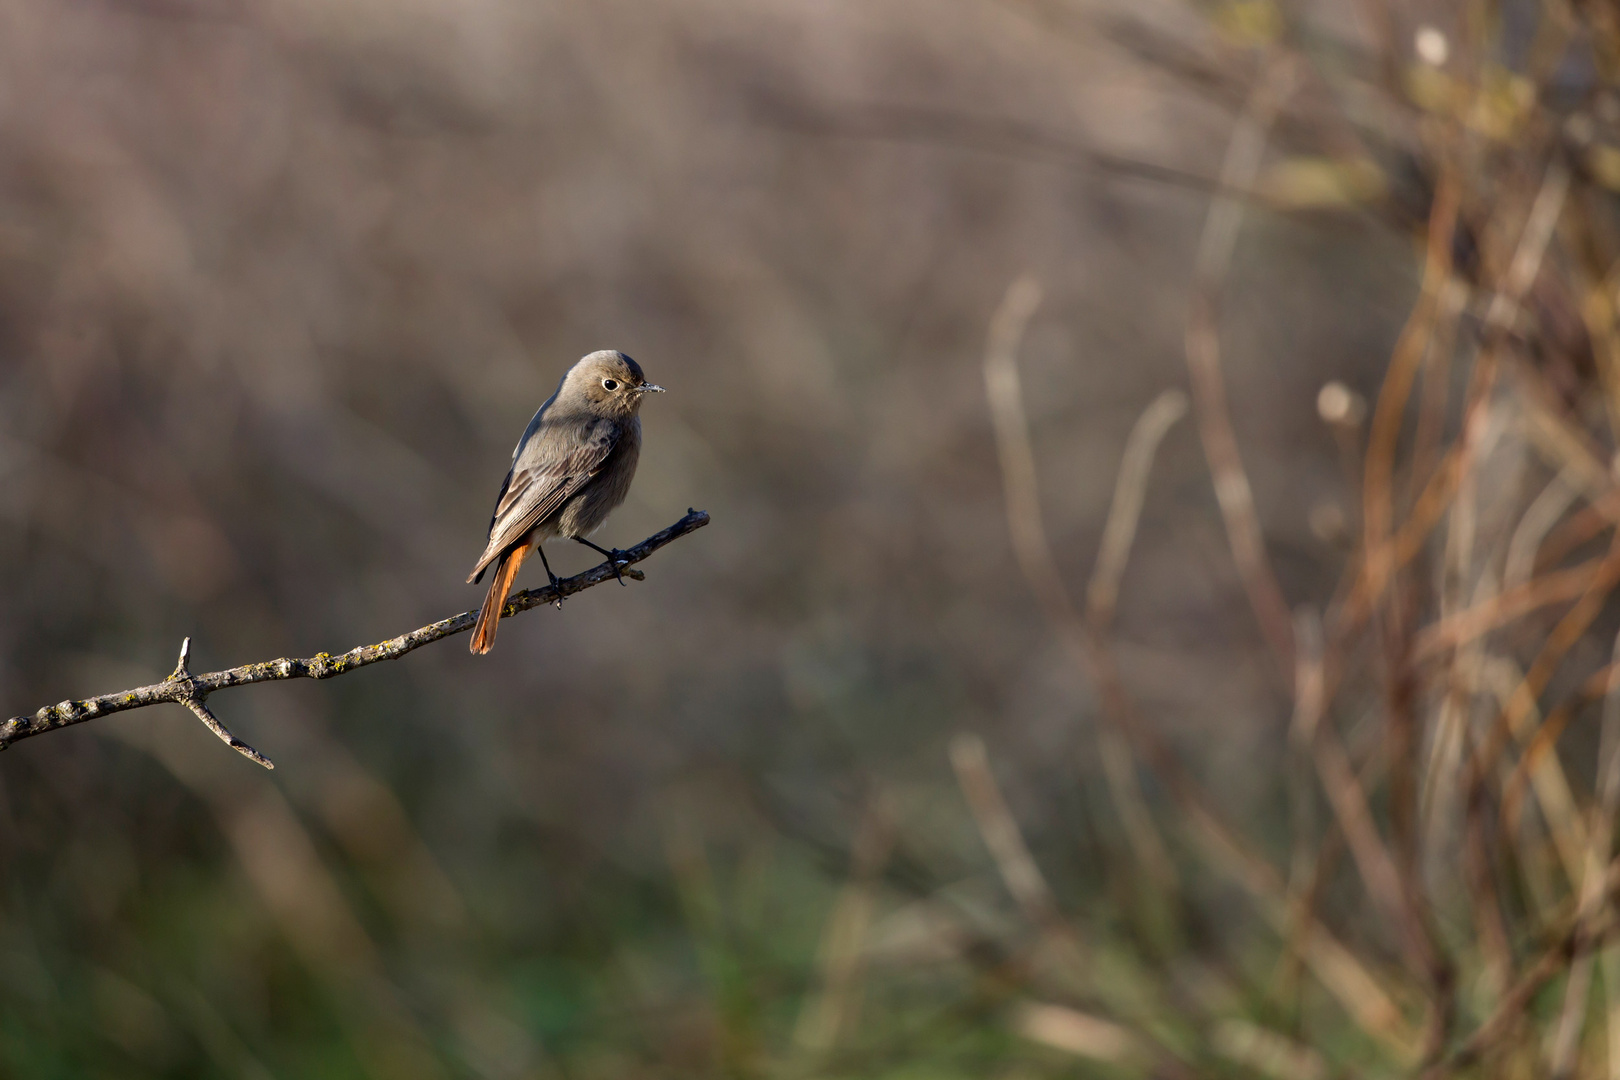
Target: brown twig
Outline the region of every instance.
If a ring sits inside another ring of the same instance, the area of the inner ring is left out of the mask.
[[[1499,758],[1509,736],[1535,708],[1537,701],[1566,655],[1581,638],[1600,613],[1609,595],[1620,583],[1620,533],[1577,602],[1563,617],[1548,637],[1514,692],[1507,696],[1495,719],[1487,729],[1481,746],[1475,757],[1471,777],[1474,784],[1482,782],[1485,773]]]
[[[1504,592],[1518,588],[1531,580],[1538,565],[1543,544],[1548,535],[1574,504],[1581,493],[1579,487],[1566,478],[1564,470],[1560,470],[1522,514],[1510,540],[1504,561],[1501,585]]]
[[[1619,925],[1610,904],[1594,903],[1590,909],[1580,911],[1554,943],[1524,972],[1486,1020],[1443,1061],[1427,1072],[1425,1076],[1437,1078],[1479,1060],[1523,1015],[1532,998],[1541,988],[1567,968],[1571,961],[1601,945]],[[1620,859],[1608,864],[1601,879],[1601,888],[1592,891],[1595,897],[1612,901],[1620,884]]]
[[[1499,593],[1488,600],[1446,617],[1424,629],[1413,641],[1413,658],[1420,660],[1462,644],[1545,606],[1576,600],[1588,590],[1604,561],[1600,558],[1595,558],[1577,565],[1551,572]]]
[[[1431,333],[1419,392],[1418,413],[1412,441],[1411,461],[1404,493],[1408,502],[1421,483],[1432,474],[1439,460],[1450,394],[1450,380],[1459,320],[1468,296],[1467,286],[1453,272],[1438,296],[1439,313],[1431,322]]]
[[[1099,552],[1088,587],[1086,619],[1082,618],[1052,554],[1040,507],[1036,470],[1016,358],[1025,327],[1041,298],[1039,283],[1027,275],[1014,280],[992,321],[985,363],[986,386],[1001,457],[1008,522],[1020,568],[1055,628],[1078,655],[1087,651],[1086,639],[1104,639],[1112,622],[1120,584],[1134,537],[1152,464],[1160,442],[1186,410],[1186,395],[1176,389],[1164,391],[1145,409],[1128,438]],[[1167,888],[1175,884],[1175,871],[1142,794],[1127,740],[1112,723],[1098,728],[1099,748],[1108,788],[1134,852],[1158,887]]]
[[[1251,187],[1259,171],[1269,128],[1298,77],[1291,59],[1275,60],[1258,83],[1234,129],[1222,168],[1222,192],[1212,201],[1201,238],[1185,334],[1185,348],[1198,426],[1233,555],[1249,601],[1282,672],[1291,678],[1294,669],[1291,613],[1269,562],[1248,476],[1243,464],[1229,412],[1221,363],[1218,319],[1220,298],[1243,216],[1243,203],[1225,192]]]
[[[378,644],[360,646],[338,655],[323,653],[305,659],[281,658],[193,676],[189,671],[190,638],[185,639],[175,671],[161,682],[111,694],[47,706],[30,715],[13,717],[0,725],[0,751],[23,739],[119,712],[166,703],[183,704],[228,745],[265,767],[273,767],[268,759],[230,733],[204,704],[209,695],[223,689],[263,682],[305,678],[325,680],[377,662],[396,659],[423,646],[471,630],[478,612],[471,611],[424,626]],[[505,618],[615,579],[614,565],[604,563],[582,573],[541,588],[512,595],[502,613]],[[709,514],[691,509],[682,519],[621,553],[618,572],[641,581],[643,574],[624,568],[644,560],[660,548],[709,523]]]
[[[1397,341],[1373,414],[1363,475],[1363,521],[1365,551],[1376,594],[1395,572],[1384,563],[1393,555],[1385,541],[1394,515],[1393,497],[1396,450],[1411,390],[1431,340],[1442,297],[1452,274],[1451,253],[1459,196],[1454,177],[1448,172],[1442,175],[1431,210],[1421,295]]]
[[[1127,440],[1092,576],[1087,589],[1088,614],[1094,626],[1105,627],[1111,623],[1116,607],[1120,584],[1133,542],[1144,500],[1148,478],[1158,447],[1171,428],[1187,412],[1187,397],[1181,390],[1172,388],[1159,394],[1137,420]]]
[[[1418,1044],[1397,1003],[1356,955],[1337,939],[1306,905],[1290,905],[1287,887],[1272,866],[1224,820],[1173,749],[1140,716],[1120,676],[1102,619],[1090,623],[1080,618],[1053,560],[1040,509],[1036,471],[1016,363],[1016,353],[1024,327],[1040,298],[1039,286],[1029,277],[1014,282],[992,324],[985,365],[987,391],[998,442],[1009,527],[1021,569],[1066,648],[1097,689],[1104,719],[1121,735],[1179,808],[1200,856],[1249,891],[1266,921],[1283,938],[1297,940],[1302,959],[1358,1026],[1404,1063],[1415,1060]],[[1108,570],[1110,575],[1124,571],[1122,562]]]
[[[1462,438],[1445,456],[1427,483],[1404,523],[1386,542],[1388,552],[1367,551],[1355,586],[1336,622],[1334,639],[1341,640],[1354,629],[1386,587],[1392,574],[1417,554],[1444,513],[1475,460],[1485,434],[1488,403],[1495,385],[1502,345],[1539,270],[1568,190],[1569,171],[1556,159],[1547,168],[1535,200],[1528,213],[1502,286],[1494,295],[1486,316],[1485,337],[1471,378],[1462,425]]]
[[[1093,572],[1086,591],[1087,615],[1091,637],[1106,642],[1114,620],[1119,590],[1140,517],[1150,473],[1159,446],[1171,428],[1187,412],[1187,396],[1175,387],[1160,393],[1141,414],[1128,436]],[[1129,741],[1115,723],[1099,726],[1098,737],[1105,777],[1133,850],[1159,889],[1174,890],[1178,883],[1174,865],[1152,817],[1140,785]]]
[[[1519,760],[1503,784],[1501,819],[1505,828],[1511,828],[1519,819],[1525,792],[1532,771],[1544,755],[1550,752],[1578,709],[1611,693],[1611,687],[1617,667],[1612,661],[1594,672],[1570,695],[1549,711],[1525,746]]]
[[[1552,529],[1536,554],[1534,566],[1538,568],[1555,565],[1576,549],[1596,538],[1620,521],[1620,488],[1573,513],[1563,522]]]
[[[991,770],[983,741],[975,735],[961,733],[953,738],[949,747],[950,759],[981,836],[992,856],[1007,888],[1027,918],[1038,928],[1071,947],[1078,947],[1079,941],[1072,928],[1063,917],[1051,889],[1033,857]]]
[[[1586,882],[1596,878],[1599,866],[1612,848],[1615,815],[1620,812],[1620,679],[1615,676],[1620,670],[1620,635],[1617,635],[1609,666],[1600,736],[1596,785],[1598,800],[1589,830],[1589,850]],[[1604,994],[1607,998],[1606,1019],[1608,1050],[1608,1075],[1613,1078],[1620,1070],[1620,954],[1612,946],[1603,950],[1599,962]]]

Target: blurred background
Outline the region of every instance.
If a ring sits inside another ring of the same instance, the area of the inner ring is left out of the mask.
[[[328,682],[258,685],[211,699],[220,719],[278,763],[265,773],[172,705],[126,713],[19,743],[0,757],[0,1072],[12,1077],[1391,1076],[1425,1067],[1612,1076],[1601,978],[1561,966],[1514,998],[1549,942],[1579,958],[1601,941],[1607,840],[1600,731],[1609,645],[1613,289],[1613,16],[1588,4],[827,0],[519,3],[509,0],[9,0],[0,6],[0,691],[7,714],[162,679],[190,634],[194,672],[368,644],[478,605],[483,589],[464,585],[517,434],[577,357],[622,348],[671,392],[648,402],[636,487],[597,540],[625,548],[697,506],[714,522],[642,563],[646,581],[598,588],[507,622],[490,657],[469,657],[460,638]],[[1162,443],[1133,484],[1142,501],[1114,608],[1085,598],[1133,425],[1155,399]],[[1413,641],[1473,601],[1490,608],[1474,623]],[[574,574],[599,560],[559,546],[552,566]]]

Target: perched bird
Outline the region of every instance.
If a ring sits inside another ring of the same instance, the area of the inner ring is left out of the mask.
[[[625,498],[635,472],[641,443],[639,407],[644,395],[665,389],[646,380],[638,363],[623,353],[606,349],[586,355],[565,374],[552,396],[541,406],[518,441],[492,517],[487,545],[467,580],[475,583],[492,564],[494,575],[470,640],[470,652],[483,655],[492,647],[503,608],[521,564],[532,550],[539,553],[551,582],[557,584],[540,544],[554,537],[573,539],[608,557],[618,578],[620,551],[608,551],[586,539]]]

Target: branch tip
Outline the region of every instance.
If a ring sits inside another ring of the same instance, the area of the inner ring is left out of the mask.
[[[236,736],[225,727],[199,698],[187,698],[181,702],[209,728],[216,736],[245,757],[272,771],[275,767],[271,761],[250,745]]]

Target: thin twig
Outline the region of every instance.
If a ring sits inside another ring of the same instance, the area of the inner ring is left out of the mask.
[[[1620,635],[1617,636],[1609,668],[1600,736],[1597,784],[1600,803],[1589,831],[1590,848],[1588,874],[1595,876],[1594,863],[1599,864],[1612,845],[1613,822],[1620,809]],[[1612,1079],[1620,1075],[1620,950],[1610,944],[1599,957],[1607,1006],[1605,1012],[1608,1049],[1608,1074]]]
[[[1548,712],[1525,743],[1520,758],[1501,785],[1501,819],[1504,829],[1512,829],[1520,819],[1526,790],[1543,761],[1554,749],[1558,739],[1578,710],[1612,692],[1611,683],[1618,668],[1611,662],[1591,673],[1579,687]],[[1517,686],[1517,673],[1509,673],[1510,684],[1503,687],[1503,693],[1511,693]]]
[[[1537,750],[1538,744],[1551,750],[1556,730],[1562,728],[1570,713],[1542,718],[1536,698],[1525,691],[1525,678],[1517,663],[1507,656],[1494,656],[1481,669],[1481,688],[1495,695],[1505,713],[1511,717],[1513,738],[1524,748],[1521,761],[1504,787],[1502,805],[1517,812],[1523,796],[1512,788],[1527,781],[1541,809],[1543,821],[1572,889],[1578,891],[1583,876],[1588,839],[1568,779],[1556,755]],[[1520,834],[1518,817],[1500,819],[1504,836]],[[1508,759],[1504,751],[1498,751],[1499,769],[1505,770]],[[1526,871],[1536,864],[1527,858]]]
[[[1381,1043],[1395,1059],[1408,1064],[1416,1059],[1417,1042],[1393,997],[1350,949],[1338,940],[1309,909],[1291,910],[1286,885],[1267,861],[1253,850],[1221,816],[1172,748],[1141,717],[1120,676],[1106,633],[1079,618],[1053,559],[1040,512],[1036,472],[1016,364],[1016,353],[1022,332],[1040,297],[1033,279],[1015,281],[992,325],[985,365],[987,391],[998,442],[1009,525],[1020,566],[1066,648],[1097,689],[1104,717],[1124,738],[1178,806],[1201,856],[1247,890],[1274,931],[1284,938],[1296,937],[1303,960],[1361,1029]]]
[[[195,715],[221,740],[244,756],[268,769],[274,769],[274,764],[265,756],[229,731],[213,714],[202,701],[195,699],[183,699],[181,703]]]
[[[1609,904],[1596,904],[1593,910],[1579,912],[1560,936],[1519,979],[1504,996],[1490,1016],[1442,1062],[1429,1070],[1426,1076],[1437,1078],[1480,1059],[1523,1015],[1533,996],[1546,984],[1566,969],[1572,960],[1600,946],[1616,929],[1618,923]],[[1620,859],[1607,864],[1597,896],[1612,901],[1620,884]]]
[[[1597,537],[1620,521],[1620,489],[1616,489],[1607,496],[1580,509],[1552,529],[1536,554],[1534,565],[1538,568],[1555,565],[1579,548]]]
[[[1387,542],[1393,549],[1387,556],[1369,551],[1364,555],[1353,590],[1334,620],[1333,641],[1344,641],[1366,615],[1389,581],[1389,575],[1416,556],[1448,507],[1461,482],[1479,456],[1489,426],[1487,405],[1494,389],[1501,347],[1519,312],[1522,299],[1539,270],[1569,187],[1569,169],[1555,160],[1548,166],[1538,193],[1525,222],[1502,288],[1495,293],[1487,313],[1485,333],[1466,398],[1461,438],[1436,468],[1403,524]],[[1330,689],[1337,679],[1329,677]],[[1613,512],[1620,516],[1620,505]]]
[[[1229,412],[1221,365],[1218,317],[1220,298],[1243,216],[1243,203],[1225,192],[1251,187],[1258,173],[1271,123],[1296,80],[1295,68],[1290,60],[1276,60],[1260,81],[1234,129],[1222,169],[1222,191],[1212,201],[1201,237],[1185,334],[1185,348],[1198,425],[1235,562],[1254,613],[1283,674],[1293,677],[1292,615],[1269,562],[1248,476],[1244,467]]]
[[[949,747],[949,756],[982,838],[994,859],[1005,884],[1027,917],[1035,926],[1061,940],[1077,946],[1078,939],[1061,914],[1054,895],[1033,857],[991,771],[983,741],[974,735],[963,733],[953,737]]]
[[[189,637],[184,644],[177,669],[163,682],[87,699],[66,701],[40,709],[32,715],[12,717],[0,725],[0,751],[23,739],[115,713],[166,703],[180,703],[193,711],[217,735],[242,754],[270,768],[270,761],[236,738],[202,705],[208,696],[220,690],[263,682],[305,678],[325,680],[371,664],[399,658],[421,647],[472,629],[478,612],[468,611],[373,645],[359,646],[337,656],[322,652],[311,658],[281,658],[193,676],[189,673]],[[554,585],[517,593],[509,599],[501,615],[508,617],[615,579],[615,566],[606,562]],[[644,560],[660,548],[709,523],[709,514],[691,509],[682,519],[620,554],[618,573],[641,580],[641,573],[624,568]]]
[[[1401,936],[1407,948],[1406,955],[1420,974],[1433,970],[1439,959],[1433,944],[1425,933],[1417,906],[1393,856],[1378,829],[1369,801],[1343,745],[1330,724],[1317,724],[1313,746],[1313,753],[1321,783],[1346,839],[1368,895]]]
[[[1531,445],[1590,501],[1599,501],[1614,489],[1614,478],[1607,463],[1607,456],[1594,443],[1588,434],[1567,420],[1562,403],[1557,401],[1557,393],[1541,373],[1521,360],[1513,365],[1512,372],[1516,375],[1515,400],[1522,408],[1517,425]]]
[[[1386,541],[1393,515],[1394,476],[1397,445],[1413,383],[1430,345],[1441,299],[1452,274],[1452,240],[1456,222],[1459,195],[1453,176],[1448,172],[1442,174],[1431,210],[1421,295],[1398,339],[1373,414],[1363,475],[1363,521],[1365,551],[1376,594],[1394,573],[1386,564],[1392,553]]]
[[[1462,644],[1545,606],[1579,599],[1589,588],[1604,563],[1599,556],[1575,566],[1551,572],[1496,594],[1490,599],[1448,616],[1425,628],[1413,641],[1413,658],[1420,660]]]
[[[1027,274],[1012,283],[991,324],[985,363],[986,386],[1001,457],[1008,523],[1020,569],[1060,636],[1078,655],[1087,652],[1086,640],[1106,638],[1138,521],[1153,460],[1160,442],[1186,409],[1186,397],[1180,390],[1164,390],[1146,409],[1129,435],[1095,567],[1087,591],[1088,624],[1083,621],[1053,556],[1040,506],[1036,468],[1016,356],[1025,328],[1041,297],[1040,285]],[[1158,887],[1174,886],[1175,870],[1145,802],[1126,740],[1113,725],[1103,725],[1097,732],[1105,779],[1133,849]]]
[[[1001,459],[1008,525],[1019,566],[1049,617],[1062,626],[1079,618],[1047,540],[1040,508],[1036,469],[1027,419],[1022,406],[1022,391],[1016,356],[1026,327],[1042,297],[1041,286],[1032,276],[1025,275],[1013,281],[992,319],[984,367],[987,394]]]
[[[1617,534],[1608,552],[1577,603],[1570,609],[1551,632],[1515,691],[1506,696],[1475,757],[1471,777],[1472,784],[1480,783],[1493,762],[1497,761],[1510,734],[1517,731],[1524,720],[1535,708],[1537,701],[1568,652],[1574,647],[1601,612],[1609,595],[1620,583],[1620,534]],[[1522,737],[1528,742],[1530,733]]]
[[[1288,906],[1293,927],[1285,936],[1286,947],[1275,982],[1280,991],[1292,986],[1297,982],[1300,954],[1298,924],[1310,913],[1320,877],[1313,870],[1317,855],[1330,845],[1316,842],[1315,790],[1311,780],[1311,751],[1324,708],[1321,619],[1313,607],[1302,605],[1295,613],[1296,668],[1293,717],[1289,721],[1287,791],[1292,842],[1288,878]]]
[[[1087,590],[1088,610],[1094,625],[1105,626],[1111,622],[1116,607],[1120,584],[1133,542],[1144,500],[1148,478],[1158,447],[1172,426],[1187,413],[1187,394],[1174,387],[1159,394],[1137,420],[1127,440],[1116,482],[1114,494],[1104,529],[1095,566]]]
[[[1187,395],[1176,387],[1161,392],[1141,414],[1128,436],[1093,572],[1087,588],[1087,616],[1093,638],[1106,641],[1112,627],[1120,586],[1135,536],[1156,451],[1171,427],[1187,413]],[[1115,724],[1102,724],[1097,731],[1105,778],[1133,850],[1155,883],[1163,891],[1178,887],[1176,870],[1150,812],[1141,787],[1129,741]]]
[[[189,670],[191,639],[188,635],[182,642],[176,667],[168,680],[188,688],[189,692],[178,700],[205,724],[217,737],[246,757],[267,769],[274,769],[274,764],[266,757],[228,730],[204,704],[204,696],[200,696],[195,692],[194,681]]]
[[[1510,539],[1503,566],[1502,588],[1504,592],[1512,590],[1531,580],[1538,562],[1543,541],[1579,497],[1580,489],[1560,470],[1524,512]]]
[[[1432,321],[1418,404],[1418,416],[1413,435],[1411,458],[1405,489],[1405,498],[1408,502],[1421,483],[1432,474],[1438,462],[1450,394],[1450,377],[1459,321],[1469,293],[1468,286],[1453,273],[1439,295],[1439,313]],[[1432,246],[1435,238],[1431,223],[1430,242]],[[1449,244],[1454,237],[1448,234],[1446,239]]]

